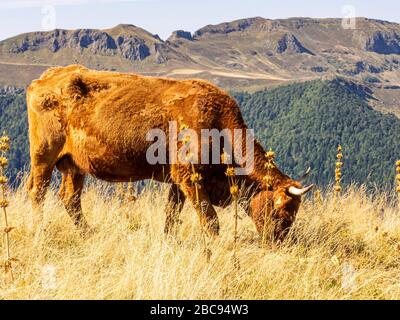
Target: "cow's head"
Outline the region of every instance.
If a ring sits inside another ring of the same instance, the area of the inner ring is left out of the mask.
[[[286,235],[296,216],[300,205],[302,196],[311,190],[314,186],[303,187],[298,181],[291,181],[291,182],[281,186],[276,187],[274,190],[263,191],[259,193],[252,199],[251,206],[251,215],[254,222],[259,233],[263,238],[265,235],[272,236],[273,239],[282,241]]]

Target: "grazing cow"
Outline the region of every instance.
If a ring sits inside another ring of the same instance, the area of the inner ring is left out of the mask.
[[[48,69],[39,79],[32,82],[27,91],[31,168],[27,187],[34,208],[41,208],[55,166],[62,173],[62,180],[59,193],[67,211],[77,226],[85,232],[90,229],[82,213],[81,198],[85,175],[89,174],[99,179],[114,182],[137,181],[151,178],[163,182],[168,181],[172,183],[169,195],[170,204],[166,213],[165,233],[170,233],[173,229],[186,197],[195,204],[198,199],[202,204],[199,209],[202,224],[210,235],[217,235],[219,231],[218,217],[212,205],[223,206],[230,202],[229,185],[225,175],[226,165],[196,165],[196,170],[203,176],[197,196],[195,187],[191,181],[191,166],[178,163],[168,164],[150,164],[146,158],[146,152],[152,143],[145,137],[150,129],[161,129],[168,134],[168,123],[179,119],[193,130],[200,133],[201,129],[247,129],[237,103],[226,93],[208,82],[200,80],[177,80],[146,77],[133,74],[94,71],[78,65]],[[264,164],[264,151],[259,143],[254,141],[254,169],[249,175],[240,177],[240,182],[251,189],[255,197],[247,210],[252,217],[259,232],[263,232],[265,205],[272,206],[271,217],[281,222],[278,237],[291,225],[300,205],[301,198],[311,187],[304,188],[300,183],[291,179],[276,168],[271,171],[272,183],[267,189],[263,181],[266,171]]]

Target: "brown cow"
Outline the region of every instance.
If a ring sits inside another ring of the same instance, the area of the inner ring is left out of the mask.
[[[186,197],[196,204],[195,188],[190,179],[190,166],[180,164],[150,165],[146,159],[146,152],[152,142],[147,141],[146,136],[150,129],[159,128],[168,134],[168,122],[179,119],[196,132],[202,129],[247,129],[236,102],[229,95],[210,83],[200,80],[176,80],[147,77],[131,74],[93,71],[78,65],[66,67],[51,68],[29,86],[27,94],[31,164],[31,171],[28,182],[28,191],[34,207],[39,208],[43,202],[55,166],[62,174],[60,194],[67,211],[76,225],[84,231],[90,230],[81,210],[81,194],[86,174],[111,182],[137,181],[151,178],[163,182],[167,180],[172,182],[169,198],[165,228],[166,234],[172,231],[177,219]],[[255,141],[254,171],[250,174],[239,179],[257,194],[251,206],[253,219],[259,232],[263,231],[264,208],[266,204],[272,205],[273,218],[283,222],[285,229],[290,226],[298,210],[302,194],[310,190],[282,173],[276,167],[272,172],[273,181],[271,190],[267,190],[262,179],[265,174],[264,161],[264,149]],[[201,222],[210,235],[217,235],[219,230],[218,219],[213,205],[226,205],[229,201],[229,185],[225,175],[226,165],[199,165],[195,168],[203,176],[198,195],[202,205],[200,210]]]

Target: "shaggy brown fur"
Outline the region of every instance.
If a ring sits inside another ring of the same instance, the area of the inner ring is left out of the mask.
[[[170,205],[167,211],[166,232],[171,232],[186,197],[195,203],[195,189],[190,180],[190,168],[186,165],[150,165],[146,160],[146,151],[152,142],[146,141],[146,134],[150,129],[159,128],[168,134],[168,122],[180,120],[200,135],[200,129],[247,129],[237,103],[226,93],[208,82],[197,80],[177,80],[145,77],[132,74],[93,71],[77,65],[67,67],[51,68],[29,86],[27,94],[31,164],[31,171],[27,187],[34,207],[41,206],[55,166],[62,174],[60,195],[68,212],[77,226],[87,231],[88,225],[82,213],[80,198],[86,173],[107,181],[117,182],[142,180],[151,178],[160,181],[169,181],[173,184],[169,196]],[[285,201],[276,206],[276,210],[292,221],[300,203],[300,197],[292,197],[287,194],[287,188],[291,186],[302,187],[299,183],[292,180],[277,169],[273,171],[273,192],[259,192],[265,189],[262,178],[265,174],[264,163],[264,151],[256,141],[255,148],[255,168],[252,174],[241,179],[245,185],[251,187],[255,193],[259,193],[253,206],[253,218],[259,231],[263,218],[263,201],[270,198],[273,203],[278,194],[285,197]],[[202,203],[201,222],[211,234],[217,234],[219,229],[218,218],[212,205],[226,205],[229,201],[229,187],[225,174],[225,165],[195,165],[203,177],[199,194]]]

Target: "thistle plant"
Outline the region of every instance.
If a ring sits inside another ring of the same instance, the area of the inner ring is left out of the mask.
[[[233,259],[234,267],[239,270],[240,266],[237,256],[237,251],[238,229],[238,200],[239,188],[236,177],[235,169],[232,165],[228,165],[225,173],[228,178],[229,185],[230,187],[230,191],[232,198],[234,206],[234,215],[235,219],[234,226],[234,244]],[[224,152],[221,156],[221,163],[228,164],[228,155]]]
[[[266,161],[265,166],[266,170],[266,174],[263,178],[265,182],[268,189],[272,188],[272,176],[271,174],[273,169],[276,168],[275,159],[275,152],[271,151],[273,150],[271,148],[265,155]]]
[[[130,183],[120,183],[116,185],[115,189],[115,193],[121,203],[130,202],[136,201],[137,199],[135,195],[134,194],[134,189],[132,181],[128,182]]]
[[[207,262],[209,262],[211,257],[211,251],[208,247],[206,233],[203,227],[204,223],[204,218],[202,214],[202,210],[205,210],[201,206],[200,200],[199,191],[201,187],[201,183],[202,177],[200,173],[196,171],[196,169],[193,163],[193,159],[194,155],[190,151],[189,147],[185,156],[185,161],[189,164],[191,172],[190,178],[190,182],[194,185],[195,191],[195,198],[196,200],[194,206],[200,222],[201,237],[203,242],[207,259]],[[182,117],[179,118],[180,129],[181,133],[188,129],[187,125],[183,123]],[[189,146],[191,142],[190,138],[187,134],[184,138],[182,142],[184,145]]]
[[[13,229],[13,227],[10,227],[8,223],[7,208],[10,202],[7,200],[6,193],[8,180],[5,174],[5,168],[8,164],[8,159],[6,158],[6,154],[9,150],[9,145],[10,139],[4,134],[0,139],[0,188],[1,192],[0,197],[0,208],[3,212],[4,225],[3,229],[5,237],[5,258],[4,267],[6,274],[9,274],[11,281],[14,281],[14,277],[12,267],[12,263],[15,259],[11,258],[10,249],[10,233]]]
[[[342,190],[341,183],[342,178],[342,174],[343,160],[342,162],[343,156],[342,151],[342,147],[340,144],[337,149],[337,153],[336,158],[337,159],[335,167],[335,187],[334,185],[335,198],[337,198],[340,194]]]
[[[132,202],[137,200],[136,196],[134,194],[134,189],[132,181],[130,181],[127,186],[126,194],[126,198],[128,202]]]
[[[193,163],[194,162],[190,162],[191,170],[190,182],[194,185],[195,189],[196,197],[196,201],[195,208],[199,218],[201,231],[201,235],[204,246],[207,262],[209,262],[212,254],[211,250],[208,247],[207,239],[206,237],[206,233],[203,226],[204,224],[204,218],[202,214],[205,209],[201,206],[199,194],[199,190],[201,187],[200,182],[201,184],[202,177],[200,173],[196,171],[195,167]],[[189,153],[187,156],[187,160],[192,159],[193,155]]]
[[[123,183],[117,183],[115,186],[115,196],[117,197],[118,201],[118,202],[123,203],[124,201],[124,187]]]
[[[323,199],[322,194],[320,189],[317,189],[314,193],[313,198],[313,202],[315,207],[316,206],[321,207],[323,204]]]
[[[265,165],[266,173],[263,179],[266,185],[267,190],[273,189],[272,188],[272,181],[273,183],[272,171],[276,168],[275,159],[276,154],[270,149],[265,155],[266,161]],[[263,233],[262,242],[264,246],[266,244],[267,228],[267,222],[270,216],[271,211],[268,202],[268,198],[265,205],[264,220]]]

